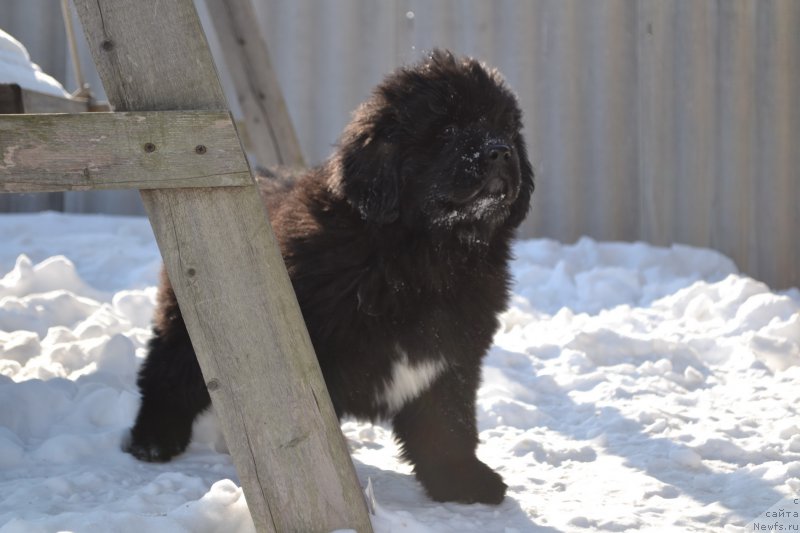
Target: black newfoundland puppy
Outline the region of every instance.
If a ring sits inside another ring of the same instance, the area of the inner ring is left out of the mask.
[[[534,184],[521,129],[521,113],[515,98],[497,73],[473,59],[459,59],[447,52],[434,51],[427,60],[391,74],[355,113],[331,159],[292,182],[260,178],[261,190],[337,414],[371,420],[390,419],[404,459],[412,463],[416,476],[433,500],[500,504],[507,488],[501,477],[475,456],[478,440],[475,405],[483,358],[498,326],[497,315],[506,308],[510,281],[508,266],[512,237],[528,211]],[[175,297],[166,276],[161,284],[153,338],[138,378],[143,403],[124,449],[144,461],[166,461],[185,450],[190,440],[193,419],[211,404]]]

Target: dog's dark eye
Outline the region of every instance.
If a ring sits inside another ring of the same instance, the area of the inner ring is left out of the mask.
[[[434,113],[441,115],[445,115],[448,113],[448,109],[446,105],[440,102],[436,101],[429,101],[428,104],[428,108]]]
[[[519,121],[515,119],[510,119],[507,123],[506,127],[508,134],[516,138],[520,133],[522,126]]]
[[[518,137],[520,133],[519,129],[515,124],[510,124],[503,128],[502,131],[505,138],[511,141],[515,141]]]

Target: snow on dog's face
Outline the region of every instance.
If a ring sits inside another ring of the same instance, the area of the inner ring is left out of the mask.
[[[344,195],[366,220],[381,224],[399,222],[407,226],[482,240],[489,237],[501,226],[513,228],[520,224],[527,212],[533,188],[533,174],[521,132],[521,112],[514,96],[497,73],[473,59],[458,59],[448,52],[434,51],[426,61],[397,71],[388,77],[356,112],[342,137],[331,184],[334,191]]]

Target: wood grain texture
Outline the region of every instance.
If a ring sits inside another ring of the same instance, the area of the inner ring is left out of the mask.
[[[205,0],[223,53],[225,64],[233,82],[251,144],[249,147],[259,164],[266,166],[278,164],[299,167],[304,166],[303,156],[275,73],[272,66],[266,42],[261,34],[251,0]]]
[[[32,192],[132,188],[140,189],[212,186],[250,185],[252,180],[234,127],[228,112],[186,112],[106,113],[12,115],[0,117],[0,192]]]
[[[258,532],[328,532],[342,527],[370,533],[371,526],[355,472],[335,416],[308,335],[264,209],[254,187],[181,189],[142,191],[142,196],[239,476]],[[111,105],[122,111],[181,109],[225,109],[225,102],[192,1],[180,0],[146,5],[125,0],[76,0],[76,5]]]

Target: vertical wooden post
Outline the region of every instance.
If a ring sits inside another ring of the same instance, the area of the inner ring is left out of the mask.
[[[253,186],[141,191],[142,196],[239,476],[258,532],[327,532],[340,528],[372,531],[361,491],[294,295],[264,209]],[[192,1],[134,2],[127,0],[74,0],[110,103],[119,111],[202,109],[226,109],[226,104]],[[211,146],[197,152],[198,159],[214,152]]]
[[[259,164],[264,165],[280,164],[290,166],[303,166],[302,153],[275,73],[273,69],[266,42],[261,32],[251,0],[205,0],[224,56],[224,61],[233,81],[237,98],[243,113],[248,136],[252,142],[252,150]]]

